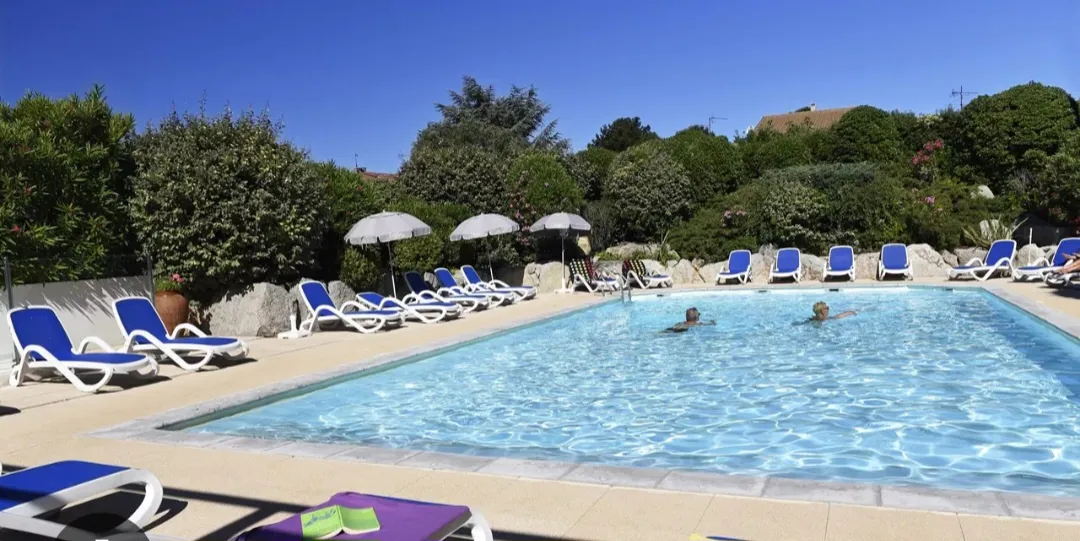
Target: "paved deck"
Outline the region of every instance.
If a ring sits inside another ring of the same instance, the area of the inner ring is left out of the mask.
[[[489,473],[446,471],[414,463],[410,466],[323,459],[279,453],[255,453],[208,443],[202,447],[180,446],[168,441],[133,441],[92,437],[87,433],[178,408],[203,403],[317,372],[330,371],[356,362],[505,327],[601,300],[597,296],[548,294],[528,303],[470,315],[461,321],[431,326],[412,325],[401,330],[364,336],[346,332],[325,332],[303,340],[252,340],[251,355],[256,361],[190,374],[164,364],[162,380],[144,384],[117,376],[106,392],[86,396],[63,382],[33,382],[21,388],[0,388],[0,405],[17,410],[0,418],[0,455],[5,465],[30,465],[67,458],[113,462],[147,469],[159,476],[166,487],[165,513],[151,527],[151,533],[172,538],[222,540],[255,524],[275,520],[343,490],[466,504],[487,517],[500,539],[543,539],[685,541],[692,532],[757,540],[1025,540],[1080,539],[1080,522],[1059,521],[888,508],[830,502],[813,502],[577,482],[519,477],[513,469]],[[1060,292],[1035,284],[1016,284],[997,279],[992,285],[1044,308],[1080,318],[1080,301],[1074,292]]]

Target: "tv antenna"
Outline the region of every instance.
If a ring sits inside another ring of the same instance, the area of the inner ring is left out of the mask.
[[[959,90],[953,90],[950,94],[951,97],[959,97],[960,101],[960,109],[962,110],[964,106],[964,102],[965,96],[971,95],[975,95],[978,93],[974,91],[965,91],[963,86],[961,85]]]
[[[725,117],[710,116],[708,120],[708,127],[710,131],[714,131],[712,129],[712,125],[714,120],[729,120]]]

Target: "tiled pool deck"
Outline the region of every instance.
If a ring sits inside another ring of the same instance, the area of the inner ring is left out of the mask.
[[[251,343],[253,362],[189,375],[163,364],[168,379],[145,385],[119,380],[127,389],[87,396],[62,383],[33,383],[22,388],[0,388],[0,405],[22,410],[0,418],[0,455],[6,464],[31,465],[64,457],[114,462],[148,469],[162,478],[175,511],[152,525],[152,534],[184,539],[222,539],[254,524],[270,521],[343,490],[467,504],[487,517],[498,537],[597,540],[686,540],[692,532],[748,539],[911,540],[1080,539],[1080,499],[1011,493],[949,491],[908,487],[847,484],[544,461],[491,458],[359,446],[264,440],[160,430],[163,426],[363,369],[385,364],[602,301],[598,296],[548,294],[528,303],[475,314],[457,322],[362,336],[344,332],[327,332],[297,341],[257,340]],[[986,284],[988,290],[1080,337],[1080,298],[1035,284],[1016,284],[999,279]],[[773,286],[821,288],[814,283],[800,286]],[[950,283],[960,288],[980,285]]]

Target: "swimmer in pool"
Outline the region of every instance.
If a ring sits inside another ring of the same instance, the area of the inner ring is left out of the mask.
[[[692,327],[706,325],[715,325],[715,320],[711,320],[707,322],[702,322],[700,319],[700,312],[694,307],[690,307],[685,314],[685,321],[674,325],[663,331],[664,332],[684,332],[688,330]]]
[[[830,310],[829,306],[824,302],[820,301],[812,305],[813,315],[807,322],[820,323],[829,320],[846,318],[847,317],[856,315],[856,311],[847,311],[831,316],[829,315]]]

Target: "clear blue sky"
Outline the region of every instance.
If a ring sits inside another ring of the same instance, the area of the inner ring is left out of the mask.
[[[510,84],[535,85],[575,148],[583,148],[602,125],[620,116],[639,116],[663,136],[713,116],[728,118],[714,123],[715,131],[729,135],[756,122],[762,114],[789,111],[815,101],[820,108],[865,104],[927,113],[956,101],[949,93],[960,86],[989,94],[1032,79],[1080,92],[1080,1],[1042,0],[1030,6],[1014,1],[922,2],[812,1],[655,1],[547,0],[539,3],[510,0],[351,1],[247,0],[123,1],[0,1],[0,99],[11,103],[30,88],[53,97],[86,91],[93,83],[103,83],[114,109],[132,112],[141,126],[177,109],[194,110],[205,93],[210,110],[265,106],[286,125],[286,136],[316,157],[352,165],[354,152],[370,170],[396,172],[418,130],[437,117],[434,108],[466,73],[504,92]]]

